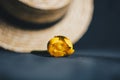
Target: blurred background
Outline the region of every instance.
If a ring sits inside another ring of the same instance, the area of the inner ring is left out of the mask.
[[[91,69],[85,68],[83,69],[89,69],[82,72],[84,73],[83,75],[81,71],[82,77],[79,79],[84,80],[120,80],[120,0],[94,0],[94,13],[93,18],[91,22],[90,26],[86,34],[75,44],[75,48],[78,50],[81,55],[82,56],[88,59],[89,62],[90,60],[89,67]],[[88,58],[89,56],[89,60]],[[91,71],[88,71],[89,70]]]
[[[95,7],[94,12],[93,19],[91,23],[88,31],[84,36],[76,45],[86,49],[87,48],[119,48],[120,46],[120,30],[119,32],[120,28],[120,0],[95,0],[94,3]]]
[[[76,50],[75,54],[69,57],[61,58],[58,59],[49,57],[44,57],[40,55],[36,54],[15,54],[15,52],[9,51],[2,49],[0,49],[0,79],[3,80],[22,80],[26,79],[33,80],[79,80],[120,80],[120,0],[94,0],[94,11],[93,18],[90,24],[90,26],[86,34],[74,45]]]

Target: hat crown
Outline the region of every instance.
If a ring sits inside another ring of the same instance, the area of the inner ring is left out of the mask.
[[[41,9],[56,9],[61,8],[67,5],[68,5],[68,2],[69,4],[71,0],[18,0],[21,2],[25,4],[34,8]]]
[[[0,5],[1,5],[11,14],[17,18],[28,22],[39,23],[49,23],[54,22],[60,19],[66,12],[71,1],[72,0],[0,0]]]

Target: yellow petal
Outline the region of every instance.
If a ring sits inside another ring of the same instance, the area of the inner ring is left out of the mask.
[[[55,36],[55,37],[51,39],[48,43],[48,47],[47,45],[48,49],[48,53],[49,52],[51,56],[58,57],[62,57],[68,55],[70,55],[74,53],[74,51],[72,43],[67,37],[63,36]]]

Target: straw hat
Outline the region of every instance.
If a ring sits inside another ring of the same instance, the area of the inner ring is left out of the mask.
[[[52,0],[50,3],[50,0],[31,0],[32,2],[29,0],[10,0],[6,2],[6,0],[0,0],[0,3],[1,5],[4,9],[5,10],[11,14],[6,16],[3,16],[4,14],[1,15],[1,8],[0,11],[0,46],[6,49],[18,52],[29,52],[37,50],[37,51],[46,50],[47,48],[47,44],[50,39],[55,36],[58,35],[66,36],[71,39],[72,42],[74,43],[80,39],[86,31],[91,20],[93,11],[93,0],[72,0],[74,1],[68,0]],[[47,3],[47,7],[45,4],[43,5],[42,1],[49,1],[49,3]],[[52,3],[54,3],[54,1],[58,2],[56,6]],[[37,2],[37,1],[41,1],[42,2]],[[54,7],[52,6],[53,4],[54,6]]]

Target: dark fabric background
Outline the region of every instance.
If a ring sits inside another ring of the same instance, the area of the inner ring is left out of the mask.
[[[82,48],[116,48],[120,47],[120,0],[95,0],[95,9],[93,19],[91,23],[88,31],[84,36],[77,44],[77,46],[81,47]]]
[[[95,0],[94,5],[95,3],[95,8],[93,18],[90,25],[88,32],[83,36],[83,38],[78,41],[75,45],[75,54],[69,57],[58,58],[54,58],[44,54],[48,53],[46,52],[35,52],[28,54],[24,54],[16,53],[11,51],[5,50],[1,48],[0,51],[0,80],[120,80],[120,36],[119,38],[120,32],[120,5],[120,0]]]

